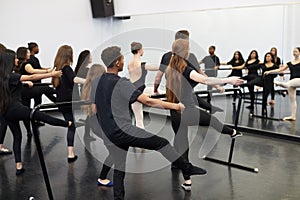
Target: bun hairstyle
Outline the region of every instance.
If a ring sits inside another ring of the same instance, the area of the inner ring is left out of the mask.
[[[143,48],[141,43],[137,42],[132,42],[131,45],[131,50],[132,54],[137,54],[139,50]]]

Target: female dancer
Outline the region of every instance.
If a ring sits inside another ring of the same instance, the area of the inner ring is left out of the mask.
[[[145,83],[145,79],[147,74],[147,70],[152,71],[157,71],[159,67],[153,66],[145,62],[141,62],[141,57],[143,56],[144,52],[143,48],[141,43],[137,42],[132,42],[131,45],[131,51],[133,55],[133,59],[129,62],[128,67],[130,77],[130,81],[136,86],[136,88],[143,92],[146,87]],[[136,102],[132,104],[132,108],[135,118],[135,122],[137,127],[144,129],[143,116],[143,107],[141,103],[137,102]]]
[[[21,75],[43,74],[45,73],[52,72],[52,69],[34,69],[30,63],[28,61],[30,57],[30,52],[28,48],[24,47],[19,47],[17,50],[17,57],[19,61],[18,64],[18,70]],[[30,107],[31,99],[34,98],[40,98],[44,93],[52,102],[56,102],[56,97],[52,95],[55,93],[54,89],[47,86],[35,86],[33,87],[24,87],[22,91],[22,101],[23,105]],[[27,121],[23,121],[26,129],[27,131],[27,135],[30,136],[32,135],[30,127],[30,120],[25,120]],[[37,104],[36,103],[35,101],[35,107]]]
[[[246,81],[249,82],[259,77],[258,72],[260,60],[259,61],[258,53],[256,50],[252,50],[249,55],[248,58],[245,63],[242,67],[246,69],[246,70],[247,75],[241,78],[244,80],[248,80]],[[254,107],[255,94],[254,93],[254,85],[250,85],[242,84],[241,87],[248,86],[248,88],[250,95],[250,102],[251,100],[250,106],[245,107],[250,110],[253,111]]]
[[[4,147],[3,146],[4,139],[6,134],[7,126],[7,124],[5,120],[1,115],[0,118],[0,155],[3,155],[12,154],[12,151]],[[5,51],[6,51],[6,47],[2,44],[0,42],[0,54]]]
[[[294,60],[289,62],[285,65],[276,70],[271,71],[266,73],[278,72],[282,72],[288,69],[289,67],[290,73],[290,79],[289,81],[285,83],[277,81],[274,81],[275,85],[277,85],[288,89],[288,92],[290,99],[291,104],[292,112],[291,116],[287,117],[284,117],[283,120],[290,121],[295,121],[296,119],[297,108],[296,95],[296,89],[300,87],[300,47],[297,47],[293,50]]]
[[[95,65],[92,65],[87,74],[85,83],[83,84],[81,99],[86,101],[90,100],[94,103],[94,95],[91,96],[92,84],[95,79],[107,71],[105,69],[102,65],[97,64],[93,64]],[[98,120],[96,114],[95,104],[91,104],[93,105],[87,105],[82,107],[87,115],[86,123],[88,123],[95,134],[101,138],[103,138],[103,132],[98,122]],[[109,154],[105,160],[103,164],[101,172],[97,182],[98,185],[101,186],[111,187],[113,184],[108,178],[107,180],[107,175],[113,164],[112,158],[110,154]]]
[[[243,57],[240,51],[235,51],[235,52],[232,59],[229,62],[225,63],[221,63],[221,65],[231,65],[232,67],[232,71],[230,75],[228,77],[236,76],[237,77],[242,77],[242,70],[241,66],[243,66],[245,62]],[[236,99],[237,93],[238,92],[234,91],[233,99],[233,103],[235,103]],[[234,87],[236,87],[235,85]]]
[[[192,85],[200,83],[207,85],[219,85],[226,84],[238,85],[242,83],[242,80],[235,77],[230,77],[221,79],[213,77],[207,77],[202,75],[197,72],[192,68],[188,66],[185,60],[189,55],[189,43],[187,40],[179,39],[173,43],[172,50],[173,55],[170,62],[166,72],[166,77],[167,83],[166,94],[168,102],[178,103],[179,102],[183,103],[186,109],[181,113],[171,109],[171,118],[172,124],[178,124],[178,130],[181,125],[186,126],[191,126],[196,125],[203,126],[207,126],[210,124],[218,131],[231,136],[231,138],[235,138],[242,135],[241,133],[227,126],[223,125],[218,119],[206,112],[197,108],[194,106],[198,105],[196,96],[193,93]],[[182,186],[184,190],[191,190],[191,180],[189,176],[184,176],[185,182]],[[183,143],[188,143],[187,132],[185,134],[185,140],[182,140]],[[188,148],[188,144],[184,147]],[[187,154],[182,156],[188,156]]]
[[[67,45],[64,45],[59,48],[54,61],[54,69],[62,71],[62,77],[52,77],[52,85],[56,88],[57,96],[57,102],[68,102],[72,101],[72,98],[74,83],[84,84],[85,79],[77,77],[71,67],[73,60],[73,51],[71,47]],[[69,163],[73,162],[77,160],[78,156],[74,154],[74,138],[76,127],[68,127],[67,135],[68,155],[68,161]],[[67,107],[60,107],[59,109],[62,114],[66,120],[74,122],[73,110],[72,112],[72,105]]]
[[[89,66],[92,62],[92,59],[91,54],[89,50],[83,50],[79,55],[76,66],[74,71],[76,76],[81,78],[85,79],[88,73],[89,69],[88,65]],[[91,128],[89,122],[88,117],[89,117],[88,115],[85,121],[85,126],[84,139],[87,140],[91,140],[95,141],[96,139],[91,136],[90,133]],[[82,89],[83,85],[79,84],[74,84],[73,96],[73,100],[79,100],[81,95],[82,95]]]
[[[274,60],[277,66],[280,67],[281,67],[281,60],[277,55],[277,49],[276,47],[272,47],[270,51],[270,53],[274,56]],[[268,103],[268,104],[273,105],[275,104],[275,92],[274,85],[273,85],[271,93],[271,99]]]
[[[22,75],[12,72],[14,65],[16,65],[18,61],[13,51],[8,50],[0,55],[0,89],[1,93],[0,108],[0,115],[4,117],[10,128],[13,135],[13,150],[15,155],[16,169],[16,175],[20,175],[25,171],[22,165],[21,156],[21,149],[22,135],[19,123],[20,120],[29,120],[30,118],[31,109],[21,103],[21,97],[22,83],[20,82],[26,81],[30,81],[52,77],[57,77],[61,76],[61,71],[54,71],[47,73],[42,74],[26,75]],[[38,111],[37,111],[35,115],[35,120],[44,122],[54,126],[71,127],[76,126],[70,121],[66,121],[54,118]]]
[[[249,87],[247,88],[254,88],[255,85],[262,87],[263,87],[263,94],[262,111],[262,115],[265,116],[266,114],[266,109],[268,96],[271,92],[274,79],[277,75],[271,74],[270,75],[268,71],[272,71],[270,70],[278,69],[278,66],[275,64],[274,57],[269,51],[267,54],[266,52],[264,59],[264,63],[257,66],[248,67],[249,70],[254,70],[261,69],[263,75],[256,78],[255,79],[248,82],[245,84]],[[252,109],[253,111],[253,106]]]

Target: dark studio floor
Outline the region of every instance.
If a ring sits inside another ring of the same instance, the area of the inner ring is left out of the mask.
[[[300,200],[300,152],[299,143],[251,134],[244,133],[243,137],[236,140],[233,162],[259,168],[259,173],[253,173],[234,168],[230,168],[204,160],[200,157],[207,154],[214,145],[214,147],[209,156],[223,159],[227,158],[231,139],[227,136],[217,134],[211,130],[206,134],[207,129],[202,128],[197,131],[197,127],[191,127],[189,133],[191,141],[191,149],[190,156],[192,163],[208,170],[207,175],[192,178],[193,184],[191,192],[185,192],[179,187],[183,180],[181,173],[175,170],[171,171],[168,163],[158,153],[150,156],[150,152],[134,154],[132,150],[127,161],[130,172],[144,170],[146,173],[126,173],[126,199],[133,200],[211,200],[229,200],[233,199],[238,200]],[[88,142],[83,139],[83,127],[78,129],[76,138],[75,151],[79,158],[74,164],[67,164],[66,132],[64,128],[51,127],[47,125],[40,129],[43,149],[55,199],[61,200],[68,199],[112,199],[112,188],[101,188],[95,184],[101,168],[101,162],[106,155],[106,151],[100,138],[93,142]],[[26,172],[20,177],[15,177],[15,167],[13,155],[0,157],[0,200],[27,199],[31,196],[43,200],[48,198],[33,138],[28,140],[24,130],[22,148],[22,156]],[[248,110],[242,109],[240,125],[250,125],[258,129],[266,129],[299,135],[299,122],[294,123],[269,121],[262,123],[260,119],[256,118],[249,122]],[[146,129],[165,137],[172,141],[173,135],[169,120],[165,116],[150,114],[145,121]],[[220,118],[225,118],[227,123],[232,123],[232,107],[231,98],[223,98],[214,99],[214,104],[226,108],[226,115],[218,114]],[[283,117],[289,114],[288,103],[288,98],[282,99],[276,96],[276,103],[274,109],[274,116]],[[166,166],[157,170],[148,172],[149,163]],[[5,146],[12,148],[12,137],[9,131],[5,140]],[[76,114],[76,119],[85,117]],[[50,115],[61,116],[54,112]],[[112,178],[111,171],[108,178]]]

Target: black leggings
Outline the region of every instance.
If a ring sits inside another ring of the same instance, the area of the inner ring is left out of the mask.
[[[264,76],[262,77],[258,77],[246,83],[249,89],[251,101],[251,105],[253,108],[254,104],[254,98],[255,100],[254,90],[254,86],[256,85],[262,87],[263,87],[263,93],[262,110],[264,112],[266,110],[267,102],[268,97],[274,87],[274,82],[273,84],[274,78],[275,77],[269,76]],[[251,87],[251,91],[250,89]]]
[[[87,116],[86,121],[86,126],[88,126],[88,130],[90,130],[91,129],[96,135],[102,139],[103,139],[103,134],[104,134],[102,129],[100,126],[96,115],[91,115],[93,116]],[[99,178],[103,180],[107,178],[107,175],[111,168],[113,164],[113,159],[111,154],[109,151],[109,153],[105,160],[103,164],[102,169],[100,173]],[[86,132],[85,133],[86,135]]]
[[[8,106],[7,110],[4,115],[5,120],[6,120],[12,132],[13,136],[13,149],[15,156],[15,162],[21,162],[21,149],[22,135],[20,126],[19,121],[24,120],[29,120],[30,118],[30,114],[32,109],[21,104],[22,103],[17,103],[9,106]],[[69,122],[52,117],[41,112],[37,111],[35,114],[34,119],[40,121],[41,121],[54,126],[68,127],[69,126]]]
[[[233,133],[233,129],[225,125],[221,122],[215,117],[203,110],[191,107],[192,108],[186,108],[182,115],[181,113],[180,113],[174,110],[171,110],[171,120],[172,128],[175,134],[174,145],[174,147],[178,153],[179,153],[188,161],[189,161],[188,157],[189,153],[188,129],[188,126],[198,125],[201,126],[207,126],[211,125],[215,130],[224,134],[232,135]],[[188,176],[183,175],[185,180],[189,180],[191,178]]]
[[[159,152],[168,160],[175,163],[179,168],[183,170],[183,174],[187,172],[186,170],[191,169],[191,164],[187,162],[184,158],[180,156],[165,138],[160,137],[137,127],[131,125],[127,125],[125,132],[119,133],[113,136],[117,135],[121,138],[118,138],[118,142],[122,141],[123,142],[116,145],[107,145],[107,148],[112,156],[114,165],[115,166],[113,178],[114,184],[113,191],[114,189],[114,200],[123,200],[125,195],[124,185],[125,171],[126,159],[128,150],[130,146],[133,147],[145,148],[146,149],[155,150]],[[115,138],[111,138],[111,142],[114,142]]]
[[[74,117],[71,105],[70,107],[59,108],[59,109],[63,116],[65,120],[74,122]],[[68,127],[67,134],[67,146],[69,147],[73,147],[74,145],[74,139],[76,130],[75,126],[70,126],[72,127]]]
[[[42,101],[41,98],[44,93],[52,102],[56,102],[56,97],[52,95],[55,94],[55,90],[53,88],[46,86],[34,86],[30,88],[26,87],[22,89],[22,104],[28,107],[30,107],[31,100],[33,97],[35,104],[34,102],[34,106],[40,105]],[[30,120],[24,120],[23,122],[26,129],[28,133],[31,133],[30,124]]]
[[[253,108],[254,104],[255,96],[254,89],[254,85],[250,83],[252,81],[258,78],[259,78],[259,76],[255,74],[250,74],[241,78],[244,80],[247,80],[247,83],[242,85],[244,85],[247,86],[249,91],[251,104],[250,104]],[[248,84],[249,83],[251,84]]]
[[[4,143],[4,139],[6,134],[8,124],[7,123],[5,119],[3,118],[5,117],[0,116],[0,144],[3,144]]]

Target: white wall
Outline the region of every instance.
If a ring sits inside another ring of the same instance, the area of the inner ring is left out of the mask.
[[[186,0],[184,1],[180,0],[150,0],[152,1],[146,0],[114,0],[115,14],[117,16],[127,16],[149,14],[153,14],[171,12],[194,11],[214,9],[233,8],[255,6],[261,6],[292,3],[299,2],[299,0],[250,0],[252,1],[246,0],[229,0],[231,1],[217,0],[204,1]]]
[[[93,19],[89,0],[66,0],[62,1],[56,0],[49,1],[39,0],[0,0],[0,24],[1,28],[0,35],[0,42],[13,49],[26,44],[30,41],[35,41],[39,43],[41,51],[39,57],[43,66],[52,66],[55,54],[59,46],[63,44],[69,44],[74,48],[75,62],[80,51],[87,48],[93,50],[100,46],[105,41],[109,44],[121,45],[127,56],[126,60],[130,59],[129,45],[132,40],[138,40],[144,43],[146,48],[152,46],[152,51],[146,51],[144,59],[157,65],[164,50],[170,49],[174,34],[179,29],[185,28],[191,31],[191,38],[194,42],[192,49],[200,60],[205,54],[209,45],[213,44],[217,46],[217,53],[222,61],[227,61],[231,58],[234,51],[240,49],[246,58],[251,49],[257,49],[261,56],[273,46],[278,47],[280,56],[286,61],[291,59],[292,48],[300,44],[298,35],[299,27],[297,23],[300,16],[300,5],[282,5],[238,8],[183,12],[149,15],[137,15],[128,20],[116,20],[111,18],[99,19]],[[193,3],[175,4],[177,9],[183,10],[192,8],[199,9],[200,4],[194,1]],[[99,62],[99,55],[100,49],[94,53],[95,62]],[[140,4],[132,3],[131,8],[139,8]],[[167,9],[167,0],[160,9]],[[150,8],[144,3],[144,10]],[[210,7],[216,1],[210,1]],[[149,80],[153,77],[150,72]],[[217,6],[222,5],[219,0]],[[133,30],[140,30],[134,34]],[[160,35],[158,30],[163,30]],[[121,1],[115,1],[117,5]],[[153,48],[159,46],[159,50]],[[122,75],[127,75],[125,71]]]

